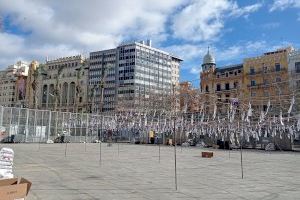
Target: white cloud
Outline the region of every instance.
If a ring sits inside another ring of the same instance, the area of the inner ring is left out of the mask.
[[[272,12],[276,10],[284,10],[290,7],[300,8],[300,1],[298,0],[274,0],[271,6],[270,7],[269,11]]]
[[[190,73],[193,74],[198,75],[199,77],[199,75],[202,70],[202,68],[200,67],[193,67],[190,69]]]
[[[247,16],[251,13],[256,11],[263,5],[259,3],[243,7],[239,7],[236,2],[227,0],[216,0],[212,1],[202,0],[195,0],[191,3],[186,6],[178,13],[174,17],[172,29],[174,33],[174,37],[181,38],[186,40],[195,41],[215,41],[218,37],[224,27],[224,22],[226,18],[231,17],[236,17]]]
[[[0,50],[1,56],[4,53],[9,54],[11,58],[20,56],[26,59],[31,59],[31,53],[36,53],[35,58],[40,59],[47,55],[56,57],[69,55],[75,52],[88,52],[113,47],[125,40],[153,38],[156,40],[163,40],[167,37],[166,24],[173,12],[187,0],[174,1],[172,0],[154,0],[150,1],[146,0],[138,0],[124,1],[120,0],[100,1],[96,0],[86,1],[75,1],[62,3],[58,0],[49,1],[45,0],[38,1],[34,0],[23,1],[13,0],[8,1],[0,0],[0,16],[5,17],[9,17],[9,21],[13,26],[18,27],[18,31],[26,32],[26,35],[12,32],[7,34],[0,39],[1,45]],[[0,60],[0,66],[11,64],[15,59]],[[3,44],[5,44],[10,41],[9,50],[3,48]]]
[[[243,59],[247,57],[257,55],[258,57],[258,53],[262,52],[263,51],[267,48],[267,45],[265,41],[250,41],[245,43],[244,43],[228,47],[224,49],[218,49],[216,53],[218,62],[219,61],[230,61],[234,60],[237,61],[242,62]]]
[[[208,1],[203,0],[199,0],[192,3],[183,8],[179,13],[174,16],[174,20],[172,30],[173,28],[174,36],[177,37],[182,38],[186,40],[201,41],[212,40],[219,34],[221,30],[224,26],[222,16],[230,7],[230,2],[224,0]]]
[[[190,60],[197,59],[197,58],[201,59],[202,58],[198,56],[201,55],[205,55],[203,54],[207,52],[206,51],[207,45],[205,48],[204,45],[186,44],[182,44],[184,45],[172,45],[164,48],[166,51],[178,56],[179,56],[184,60]]]
[[[259,10],[262,6],[262,4],[261,3],[257,3],[255,4],[239,8],[237,4],[234,4],[232,11],[230,14],[232,16],[238,17],[243,16],[248,17],[249,15],[250,14]]]

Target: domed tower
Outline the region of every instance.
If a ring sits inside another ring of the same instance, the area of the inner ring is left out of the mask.
[[[213,71],[214,71],[216,66],[215,59],[211,53],[210,54],[209,48],[208,46],[208,51],[206,55],[205,55],[203,59],[202,70],[203,72],[212,70]]]

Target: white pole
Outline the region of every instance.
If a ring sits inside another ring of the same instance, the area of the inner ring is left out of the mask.
[[[34,137],[36,138],[36,117],[37,111],[38,110],[34,109],[35,113],[34,111],[35,115],[34,113],[34,135],[35,133]]]
[[[41,137],[43,132],[43,112],[45,111],[41,111],[42,113],[42,118],[41,129],[40,133],[39,142],[38,150],[40,150]]]
[[[62,112],[63,117],[62,120],[61,134],[62,136],[64,129],[64,112]]]
[[[75,115],[75,119],[73,123],[74,125],[73,129],[74,128],[75,144],[77,141],[77,121],[78,113],[74,113]]]
[[[100,140],[99,143],[99,163],[101,167],[102,161],[102,145]]]
[[[28,126],[29,120],[29,110],[27,107],[26,111],[27,109],[26,116],[26,124],[25,128],[26,126],[25,131],[25,142],[27,142],[27,137],[29,130],[29,124]]]
[[[19,108],[18,117],[18,127],[17,136],[19,134],[20,128],[20,118],[21,112],[21,108]]]
[[[49,117],[48,121],[49,119],[48,130],[48,140],[49,140],[51,128],[51,123],[52,113],[50,109],[49,112]]]
[[[240,142],[240,158],[241,166],[241,170],[242,180],[244,176],[243,169],[243,162],[242,149],[242,145],[243,139],[241,136],[240,139],[241,137]],[[242,131],[241,129],[242,133],[242,137],[243,135],[243,121],[242,124]]]
[[[85,141],[85,153],[86,151],[86,145],[87,141],[88,127],[88,114],[86,114],[86,128]]]
[[[12,122],[12,109],[11,107],[10,118],[9,131],[9,136],[11,136],[11,132],[12,128],[11,126]]]
[[[82,135],[83,121],[83,109],[81,113],[80,124],[80,141],[81,143]]]
[[[62,137],[64,133],[64,123],[65,125],[64,118],[64,114],[66,113],[62,112],[61,111],[62,115],[62,123],[61,130],[60,139],[59,137],[61,145],[64,141],[62,141]],[[64,139],[65,141],[65,138]]]
[[[1,106],[1,110],[0,114],[1,112],[0,119],[0,125],[3,126],[3,120],[4,108],[5,107]]]
[[[174,168],[175,184],[175,188],[177,191],[177,163],[176,150],[176,146],[177,146],[176,142],[177,144],[176,139],[176,119],[174,114],[174,125],[173,130],[174,128],[173,132],[174,136],[173,134],[174,146]]]
[[[54,138],[58,136],[58,111],[54,111],[56,112],[56,120],[55,124],[56,122],[55,127],[56,125],[55,129],[55,133]]]
[[[68,135],[71,136],[71,119],[70,121],[71,117],[71,111],[69,115],[68,126]]]
[[[97,129],[96,133],[97,131],[97,136],[100,143],[101,140],[99,128],[99,123],[97,122],[99,122],[98,118],[99,120],[99,115],[96,115],[97,117],[96,123]]]

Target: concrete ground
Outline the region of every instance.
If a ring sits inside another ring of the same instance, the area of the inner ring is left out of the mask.
[[[292,152],[243,151],[244,179],[241,179],[240,152],[236,150],[229,151],[214,150],[214,158],[201,158],[201,148],[177,148],[178,191],[175,190],[174,179],[174,147],[161,146],[160,150],[161,154],[159,163],[159,146],[144,145],[116,144],[109,148],[104,142],[101,146],[102,163],[99,162],[99,144],[52,144],[27,144],[17,144],[7,145],[1,144],[0,146],[11,146],[15,152],[14,171],[15,175],[24,177],[32,181],[32,187],[27,200],[42,200],[59,199],[68,200],[97,199],[101,200],[134,199],[138,200],[143,199],[155,200],[184,199],[189,200],[196,199],[215,200],[219,199],[226,200],[238,199],[249,200],[283,200],[300,199],[300,154]]]

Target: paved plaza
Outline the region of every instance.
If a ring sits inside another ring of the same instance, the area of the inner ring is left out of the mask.
[[[1,147],[8,146],[15,150],[14,172],[16,176],[22,176],[30,180],[33,184],[27,200],[57,200],[61,199],[66,200],[96,199],[103,200],[134,199],[138,200],[142,199],[155,200],[159,199],[166,200],[183,199],[190,200],[194,199],[229,200],[235,199],[252,200],[279,200],[300,199],[300,154],[293,152],[276,152],[254,151],[247,150],[243,151],[244,179],[241,179],[240,152],[236,150],[230,151],[214,150],[214,158],[201,158],[201,152],[205,149],[195,148],[177,148],[178,191],[175,190],[174,179],[174,147],[161,146],[160,150],[161,154],[159,163],[159,147],[149,145],[113,144],[110,148],[104,142],[101,146],[101,162],[100,164],[99,144],[80,144],[44,144],[16,144],[8,145],[1,143]]]

